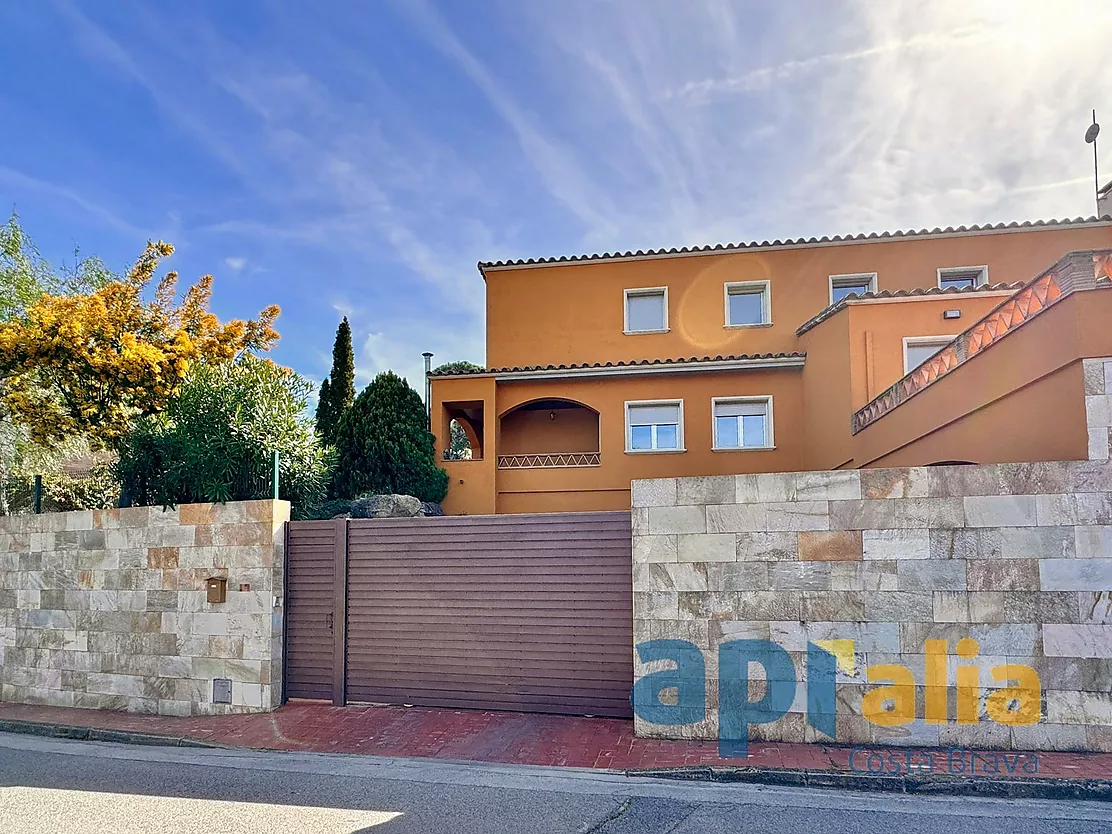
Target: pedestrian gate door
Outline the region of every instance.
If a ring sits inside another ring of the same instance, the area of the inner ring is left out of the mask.
[[[286,697],[331,699],[335,703],[362,702],[629,717],[632,680],[632,582],[630,513],[608,512],[389,519],[347,519],[290,523],[287,553]]]

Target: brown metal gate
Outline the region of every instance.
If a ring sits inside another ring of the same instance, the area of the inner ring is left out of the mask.
[[[347,623],[333,625],[333,645],[346,645],[346,652],[315,659],[314,674],[290,667],[286,681],[315,678],[331,663],[334,681],[327,689],[335,702],[352,701],[629,717],[632,679],[632,605],[630,513],[617,512],[362,520],[311,523],[336,525],[330,542],[339,561],[339,538],[346,532],[346,571],[331,574],[333,603],[339,593],[347,593]],[[291,523],[290,658],[294,664],[307,657],[296,644],[304,632],[291,621],[300,615],[291,604],[299,578],[293,571],[304,540],[293,533],[306,522]],[[316,565],[323,565],[325,536],[318,527],[314,539]],[[320,612],[321,603],[305,594],[304,610]],[[316,631],[317,645],[327,635]]]
[[[300,521],[288,524],[286,564],[286,605],[285,620],[284,689],[286,697],[320,699],[333,699],[333,658],[335,639],[335,587],[337,547],[345,547],[344,522],[326,521]]]

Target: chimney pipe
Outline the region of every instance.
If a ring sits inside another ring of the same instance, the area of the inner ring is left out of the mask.
[[[427,421],[430,432],[431,430],[431,382],[429,375],[431,368],[431,361],[434,355],[432,352],[423,352],[424,359],[425,381],[425,402]]]

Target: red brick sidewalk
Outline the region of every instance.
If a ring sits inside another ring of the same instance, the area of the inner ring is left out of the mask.
[[[720,759],[714,742],[657,740],[634,738],[632,721],[513,713],[392,707],[333,707],[322,703],[294,702],[271,714],[188,718],[161,717],[69,708],[0,704],[0,719],[150,733],[249,748],[404,757],[423,757],[448,760],[594,768],[637,769],[703,765],[838,772],[850,772],[849,759],[852,748],[826,745],[753,742],[748,759]],[[1112,754],[1047,753],[1038,754],[1039,778],[1112,779]],[[855,756],[857,771],[864,770],[865,755]],[[1033,775],[1016,770],[1008,778]]]

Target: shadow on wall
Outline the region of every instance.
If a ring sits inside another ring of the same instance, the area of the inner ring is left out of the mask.
[[[541,399],[518,406],[500,416],[499,451],[500,455],[586,453],[600,451],[599,414],[593,409],[575,401],[563,399]]]

